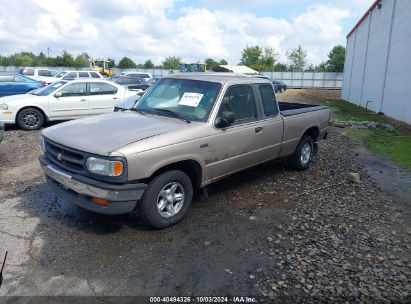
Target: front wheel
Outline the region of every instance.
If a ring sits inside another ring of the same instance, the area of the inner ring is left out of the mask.
[[[292,156],[288,158],[288,163],[291,168],[301,171],[308,169],[309,166],[313,159],[315,152],[314,147],[314,143],[312,137],[305,135],[304,135],[297,146],[296,150]]]
[[[190,178],[183,172],[179,170],[172,170],[163,173],[155,177],[149,184],[140,202],[138,202],[138,206],[140,217],[148,224],[159,229],[171,226],[181,221],[191,203],[193,195],[193,187]]]
[[[43,125],[45,119],[43,113],[37,109],[33,108],[27,108],[20,111],[17,116],[17,123],[19,127],[25,130],[36,130],[40,129]]]

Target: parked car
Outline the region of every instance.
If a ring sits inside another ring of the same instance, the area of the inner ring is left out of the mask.
[[[131,90],[144,91],[151,86],[146,82],[145,78],[140,78],[124,76],[117,76],[115,77],[111,77],[109,80],[120,85],[122,85],[126,87]]]
[[[52,83],[56,81],[55,77],[53,75],[52,70],[50,70],[46,68],[39,68],[25,67],[27,68],[22,68],[18,69],[18,74],[20,74],[26,76],[35,80],[42,81],[48,84]]]
[[[153,78],[151,74],[150,73],[134,72],[123,72],[117,75],[118,76],[126,76],[131,77],[142,78],[146,80]]]
[[[60,73],[59,76],[60,76],[59,79],[64,80],[69,80],[85,78],[93,78],[100,79],[104,78],[99,72],[93,71],[66,71],[65,74]]]
[[[115,104],[114,109],[113,111],[116,112],[127,110],[128,110],[134,107],[136,103],[141,97],[144,93],[144,91],[140,91],[142,92],[139,92],[135,95],[127,97],[124,101],[119,101]]]
[[[282,93],[286,91],[287,89],[287,85],[282,81],[273,80],[273,85],[275,89],[276,94],[277,93],[280,92]]]
[[[317,150],[317,142],[326,136],[330,112],[328,107],[289,103],[277,103],[272,83],[265,79],[241,76],[222,76],[190,73],[186,74],[177,74],[160,79],[155,86],[148,90],[131,110],[56,125],[42,131],[41,143],[44,153],[39,159],[51,189],[67,200],[85,209],[104,214],[119,214],[128,213],[137,208],[145,222],[157,228],[172,226],[183,218],[192,200],[194,189],[204,187],[231,174],[277,158],[287,158],[290,166],[298,170],[304,170],[308,168]]]
[[[30,91],[35,89],[42,88],[47,84],[42,81],[37,81],[25,76],[17,74],[0,74],[0,96],[6,96],[20,94],[24,94]]]
[[[135,92],[131,91],[124,87],[106,80],[98,79],[80,79],[82,80],[64,81],[59,81],[51,84],[41,90],[31,94],[17,95],[0,98],[0,120],[6,123],[17,123],[22,129],[29,130],[35,130],[40,128],[46,121],[59,120],[66,120],[93,115],[108,113],[113,111],[115,103],[135,94]]]
[[[68,72],[66,71],[61,71],[57,73],[53,76],[56,78],[60,79]]]
[[[0,121],[0,143],[1,143],[4,137],[4,133],[5,129],[4,123]]]

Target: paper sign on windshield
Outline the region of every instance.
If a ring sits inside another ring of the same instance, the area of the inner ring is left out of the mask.
[[[201,100],[204,95],[205,94],[197,93],[185,92],[181,98],[179,102],[179,105],[183,105],[193,107],[197,107]]]

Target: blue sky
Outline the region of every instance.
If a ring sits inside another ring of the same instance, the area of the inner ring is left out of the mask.
[[[308,63],[317,64],[327,59],[327,54],[335,44],[345,44],[347,34],[361,16],[372,3],[372,0],[332,0],[326,1],[302,0],[111,0],[15,0],[2,3],[0,14],[0,55],[23,51],[46,52],[49,46],[53,56],[60,54],[64,49],[76,55],[84,50],[93,57],[110,57],[118,60],[124,56],[130,57],[138,63],[150,59],[159,64],[165,57],[176,55],[186,61],[202,61],[209,57],[228,60],[230,64],[238,64],[242,49],[248,45],[258,45],[275,49],[281,62],[286,62],[285,52],[300,45],[308,52]]]

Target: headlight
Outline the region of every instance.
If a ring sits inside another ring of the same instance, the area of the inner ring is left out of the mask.
[[[4,103],[2,104],[0,104],[0,110],[8,110],[8,105]]]
[[[39,143],[40,146],[44,153],[45,152],[46,152],[45,140],[44,139],[42,136],[40,136]]]
[[[119,161],[114,161],[103,159],[93,157],[89,157],[87,160],[86,165],[89,172],[101,175],[108,176],[112,176],[116,177],[122,175],[124,168],[123,162]]]

